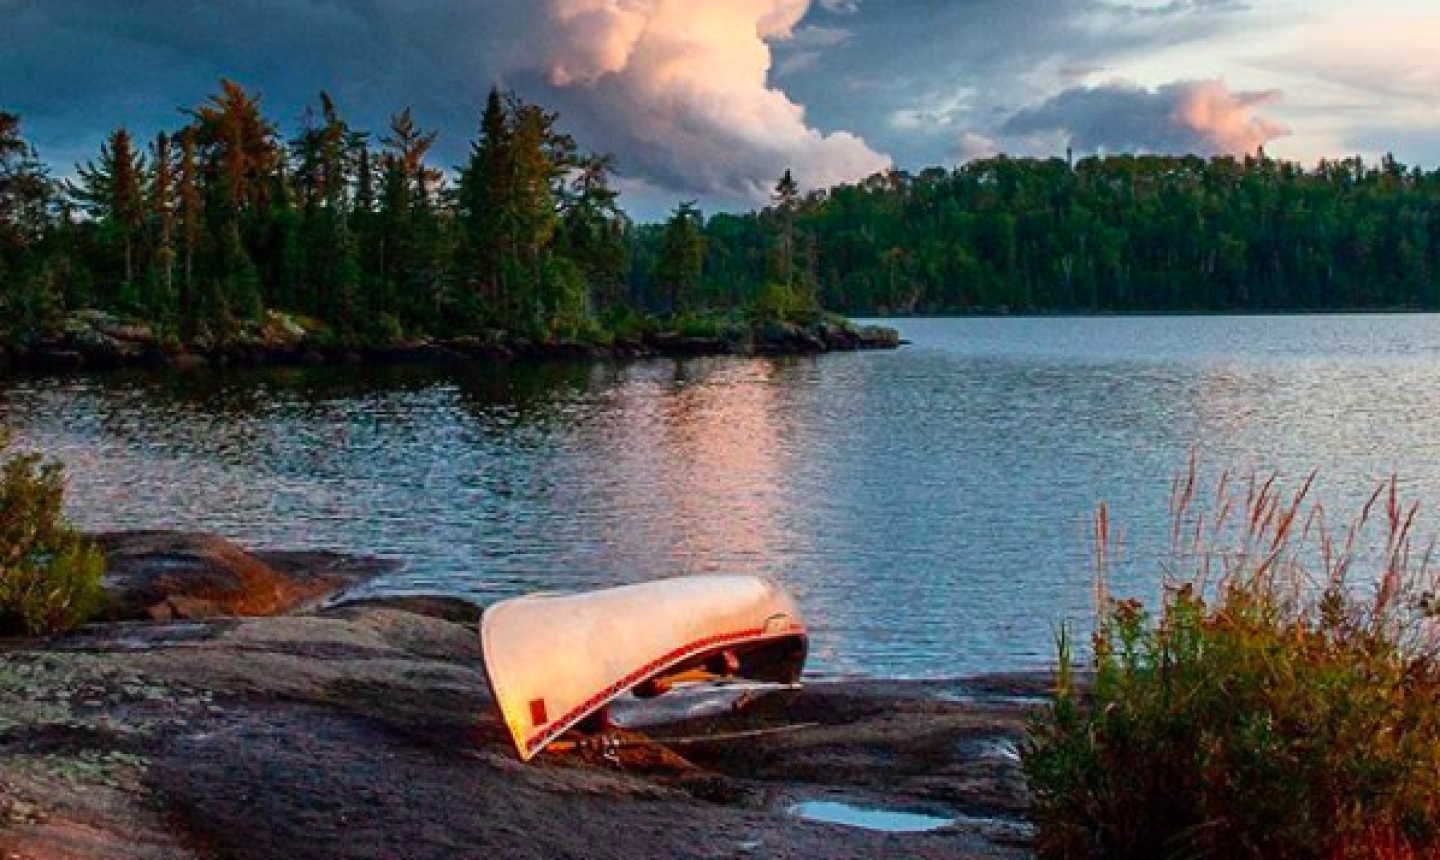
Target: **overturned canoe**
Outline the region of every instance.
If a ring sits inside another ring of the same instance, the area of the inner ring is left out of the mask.
[[[770,580],[749,576],[694,576],[582,594],[538,595],[503,602],[485,610],[480,631],[484,666],[503,720],[522,759],[528,761],[562,735],[597,714],[622,694],[659,695],[674,682],[729,678],[786,684],[798,682],[807,650],[806,630],[791,597]]]

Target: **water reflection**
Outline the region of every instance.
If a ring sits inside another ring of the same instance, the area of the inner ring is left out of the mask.
[[[67,460],[73,469],[73,514],[90,528],[180,527],[213,530],[256,545],[335,548],[394,556],[407,564],[381,590],[445,590],[487,601],[529,590],[593,587],[693,572],[743,572],[777,575],[796,591],[815,628],[815,667],[824,674],[943,676],[1032,665],[1048,660],[1053,624],[1089,609],[1086,521],[1097,500],[1106,500],[1125,529],[1127,554],[1143,562],[1164,547],[1168,482],[1194,448],[1213,465],[1304,473],[1323,466],[1322,498],[1330,512],[1344,511],[1395,470],[1422,502],[1440,496],[1440,440],[1433,418],[1440,391],[1440,321],[1433,317],[1367,318],[906,321],[901,326],[917,346],[899,353],[838,356],[817,360],[719,360],[503,366],[466,371],[322,369],[0,381],[0,412],[31,442]],[[1146,567],[1136,564],[1116,585],[1122,592],[1154,588]]]

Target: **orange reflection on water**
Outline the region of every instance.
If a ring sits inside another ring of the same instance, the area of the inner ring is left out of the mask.
[[[770,362],[678,361],[668,377],[653,376],[649,385],[624,387],[622,408],[611,411],[627,424],[616,434],[619,439],[657,439],[651,446],[620,445],[614,450],[617,485],[650,488],[654,496],[639,507],[647,513],[646,529],[618,529],[615,537],[623,541],[665,530],[665,551],[677,573],[722,572],[768,574],[775,559],[794,552],[797,535],[783,530],[783,482],[791,453],[785,443],[776,365]],[[659,549],[650,542],[649,553]]]

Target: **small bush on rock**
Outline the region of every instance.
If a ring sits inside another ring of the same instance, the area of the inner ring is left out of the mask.
[[[9,435],[0,433],[0,560],[0,636],[44,635],[68,630],[90,619],[100,607],[102,596],[100,581],[105,566],[104,555],[68,524],[63,513],[65,482],[63,467],[34,455],[11,453]]]
[[[1069,643],[1061,636],[1061,682],[1057,701],[1034,721],[1023,755],[1042,856],[1064,858],[1433,858],[1440,850],[1440,615],[1426,547],[1411,553],[1417,507],[1403,505],[1394,482],[1376,492],[1352,526],[1336,536],[1327,529],[1319,504],[1307,503],[1310,482],[1293,495],[1282,495],[1276,481],[1221,482],[1212,502],[1197,507],[1194,468],[1177,486],[1172,552],[1164,600],[1153,614],[1139,602],[1110,600],[1104,573],[1109,524],[1102,511],[1097,532],[1101,615],[1094,641],[1094,684],[1087,696],[1071,685]]]

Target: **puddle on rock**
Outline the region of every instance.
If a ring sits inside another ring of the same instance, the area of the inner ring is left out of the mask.
[[[955,819],[916,813],[864,807],[833,801],[810,801],[796,804],[789,808],[790,814],[807,821],[838,825],[885,833],[918,833],[934,831],[957,823]]]

